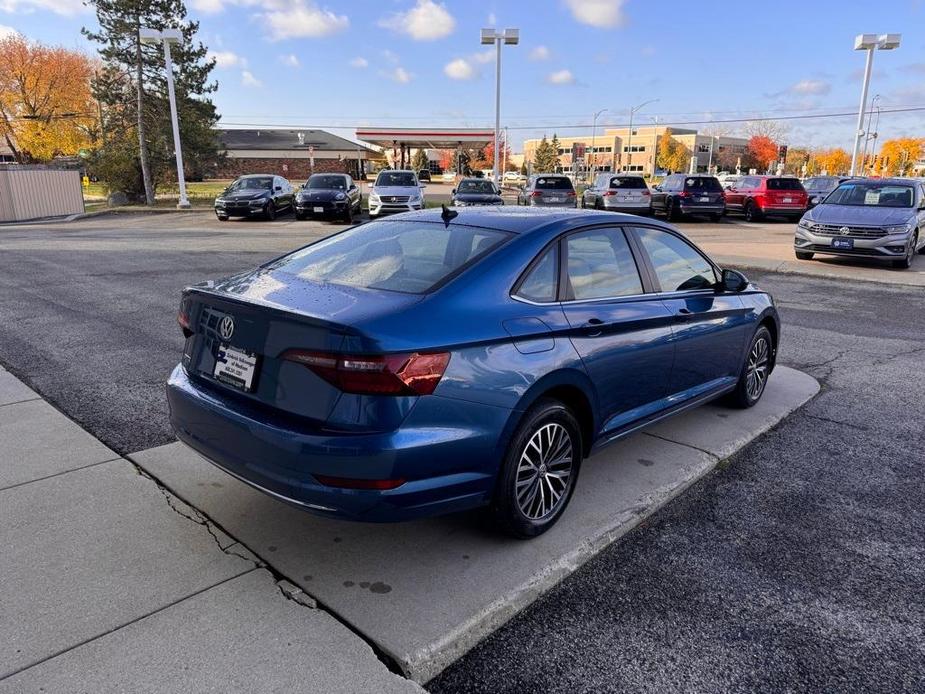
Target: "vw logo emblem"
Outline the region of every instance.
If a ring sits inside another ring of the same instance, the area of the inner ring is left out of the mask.
[[[224,316],[219,323],[218,332],[222,339],[229,340],[233,335],[235,326],[233,319],[229,316]]]
[[[840,227],[839,231],[841,235],[848,235],[850,232],[850,228],[847,226],[844,226]]]

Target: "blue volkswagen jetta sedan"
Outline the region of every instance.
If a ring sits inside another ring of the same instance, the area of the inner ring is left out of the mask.
[[[262,491],[316,513],[354,520],[394,521],[488,505],[503,528],[518,537],[544,533],[561,516],[575,488],[582,459],[595,450],[647,424],[724,395],[743,408],[760,399],[777,354],[779,319],[771,297],[734,271],[721,269],[670,225],[634,216],[578,210],[556,211],[498,207],[415,212],[356,226],[234,277],[186,288],[178,318],[186,339],[182,359],[166,384],[171,422],[178,438],[222,469]]]

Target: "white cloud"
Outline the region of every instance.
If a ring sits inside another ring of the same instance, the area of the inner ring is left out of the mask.
[[[217,68],[224,69],[238,67],[247,67],[247,60],[231,51],[210,51],[208,57],[215,59]]]
[[[274,41],[295,38],[317,38],[327,36],[347,29],[350,23],[347,15],[337,15],[329,10],[320,8],[309,0],[293,0],[287,4],[274,0],[268,4],[272,9],[260,15],[268,27],[270,39]]]
[[[549,59],[551,55],[550,49],[544,45],[538,45],[532,49],[528,56],[531,61],[543,61]]]
[[[601,28],[611,28],[621,25],[624,20],[622,9],[625,0],[566,0],[567,5],[571,11],[574,18],[581,23]]]
[[[572,72],[567,69],[562,69],[548,74],[546,79],[548,83],[556,85],[567,85],[575,83],[575,78]]]
[[[458,58],[446,64],[443,70],[448,77],[454,80],[469,80],[474,78],[477,73],[471,64],[466,60],[462,58]]]
[[[831,90],[831,85],[828,81],[821,80],[805,79],[798,82],[791,87],[789,91],[796,94],[807,95],[821,95],[828,94]]]
[[[389,62],[395,64],[399,62],[398,56],[392,51],[388,49],[381,50],[381,55]]]
[[[0,39],[10,36],[15,35],[19,33],[16,29],[5,25],[0,25]]]
[[[350,66],[356,68],[364,68],[368,67],[369,63],[367,59],[363,57],[358,56],[350,60],[349,63]]]
[[[241,82],[242,86],[254,88],[260,87],[262,86],[262,82],[254,76],[251,72],[247,70],[243,70],[241,73]]]
[[[496,58],[496,49],[487,49],[487,50],[472,55],[471,60],[477,63],[484,64],[493,62]]]
[[[408,11],[396,13],[379,21],[379,25],[397,32],[405,34],[418,41],[430,41],[446,37],[455,30],[456,21],[443,4],[439,4],[431,0],[417,0],[416,5]]]
[[[89,8],[84,5],[80,0],[0,0],[0,11],[11,13],[30,13],[36,10],[47,10],[62,15],[70,16],[89,11]]]
[[[497,23],[497,18],[495,12],[489,12],[487,19],[487,26],[494,27]]]
[[[289,67],[296,68],[300,67],[300,62],[298,58],[295,54],[291,53],[290,54],[280,55],[279,59],[282,64]]]
[[[398,83],[405,84],[411,81],[413,76],[409,73],[401,66],[397,66],[391,71],[380,73],[384,76]]]

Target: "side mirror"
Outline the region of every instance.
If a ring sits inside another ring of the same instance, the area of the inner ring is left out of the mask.
[[[741,273],[735,270],[729,269],[722,270],[722,277],[721,284],[723,291],[734,293],[741,292],[748,286],[749,282],[747,278]]]
[[[661,185],[657,184],[653,186],[653,190],[660,192],[662,191],[662,189]]]
[[[458,189],[454,188],[451,190],[451,194],[454,195],[456,194],[457,190]]]
[[[816,205],[817,204],[821,203],[823,197],[819,196],[814,196],[811,200],[812,204]]]
[[[278,192],[281,191],[282,191],[282,187],[280,186],[275,186],[274,190]]]

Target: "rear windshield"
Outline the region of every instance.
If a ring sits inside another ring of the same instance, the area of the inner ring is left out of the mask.
[[[684,190],[722,191],[722,188],[718,180],[714,177],[689,177],[685,179]]]
[[[835,177],[819,177],[806,180],[803,185],[805,189],[820,190],[832,190],[838,185],[839,179]]]
[[[411,187],[416,186],[417,182],[414,174],[410,172],[392,171],[384,171],[379,173],[375,185],[380,186]]]
[[[376,221],[353,228],[295,252],[274,262],[270,267],[310,281],[361,288],[388,290],[405,293],[426,293],[445,280],[460,272],[510,237],[508,232],[482,228],[409,221]]]
[[[463,180],[458,186],[457,191],[461,193],[495,194],[495,189],[493,183],[487,180]]]
[[[874,184],[868,183],[846,182],[841,185],[825,199],[825,204],[833,204],[857,206],[912,208],[914,199],[914,192],[911,186],[888,184]]]
[[[536,180],[535,189],[554,190],[572,190],[573,188],[571,181],[565,177],[541,177]]]
[[[645,189],[647,186],[643,178],[632,176],[618,176],[610,179],[610,188],[633,189]]]
[[[767,181],[767,190],[780,190],[803,191],[804,189],[799,180],[794,178],[769,178]]]

